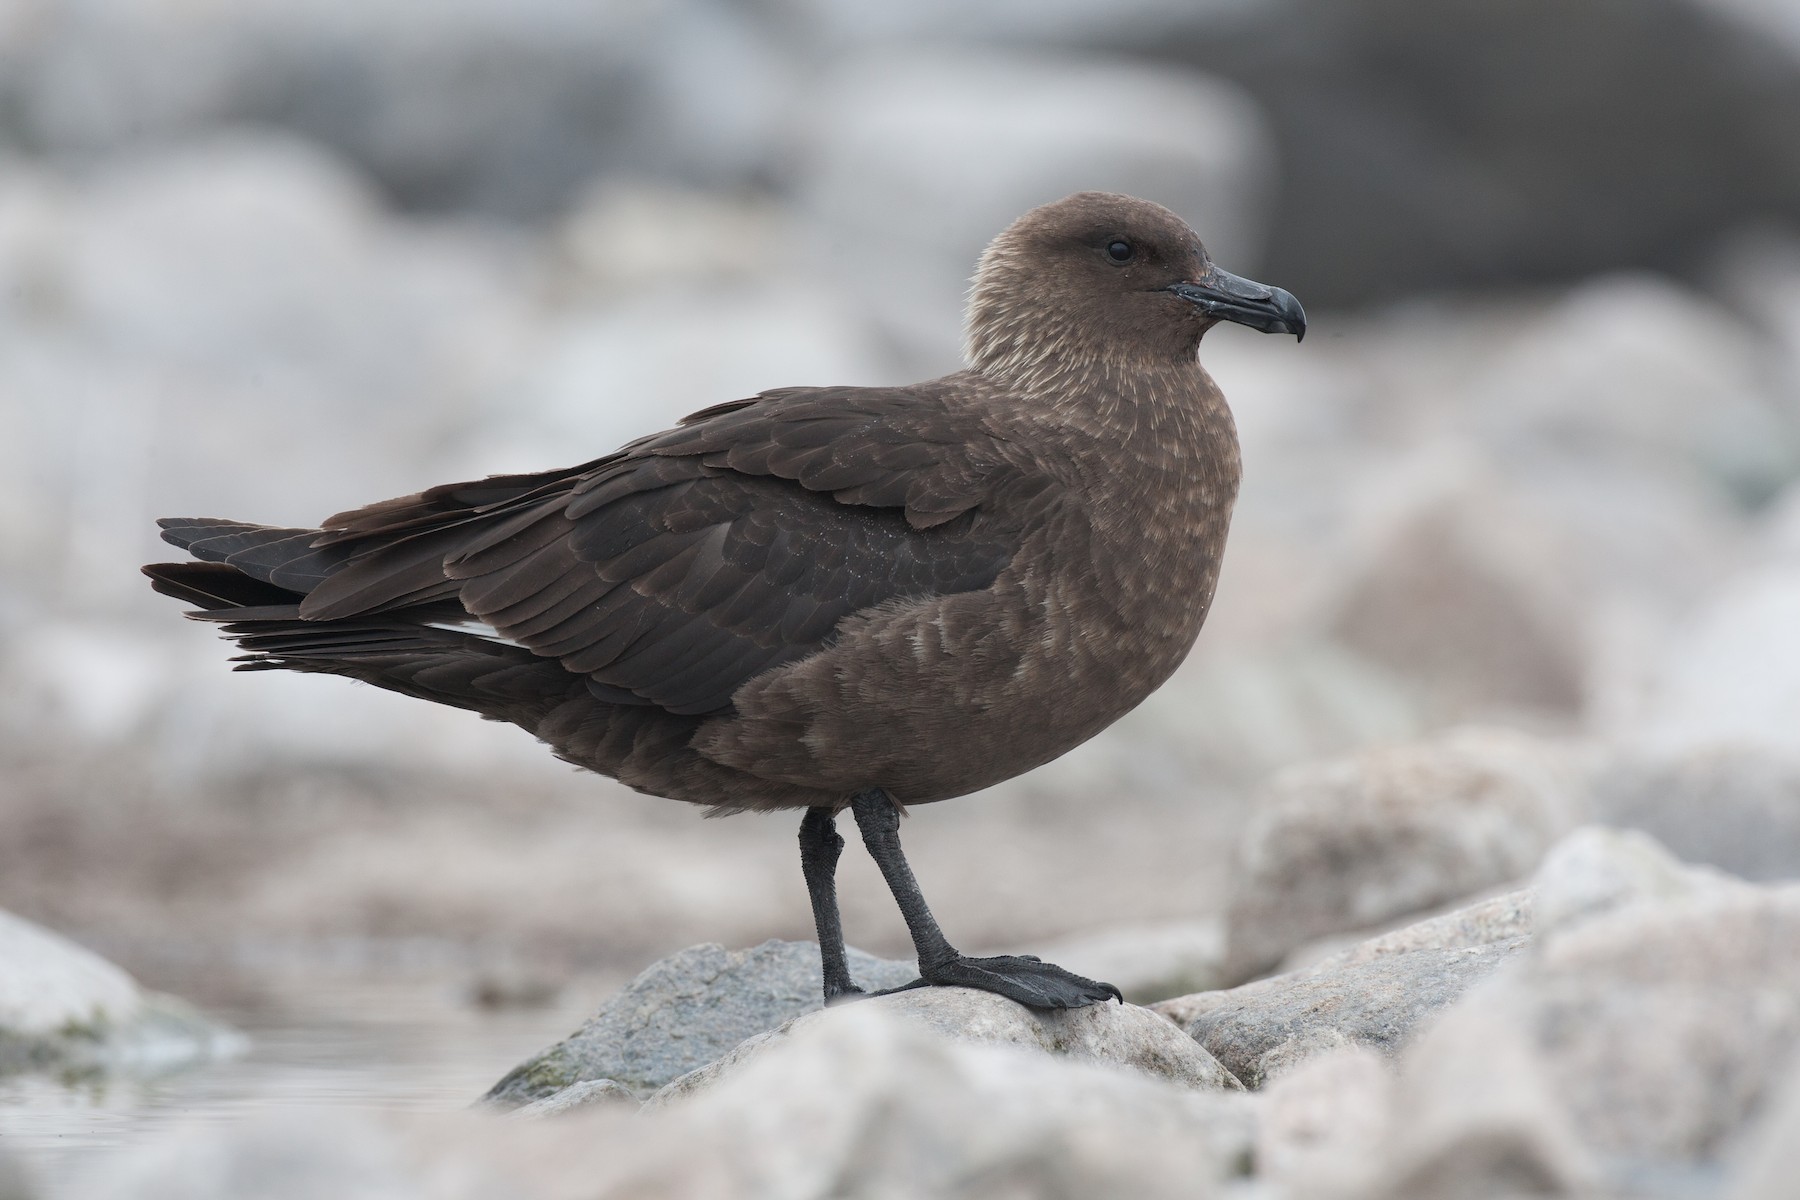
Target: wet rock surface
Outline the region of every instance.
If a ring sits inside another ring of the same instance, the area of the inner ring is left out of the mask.
[[[1197,1092],[1132,1071],[1052,1057],[1038,1051],[953,1040],[872,1005],[851,1005],[803,1028],[714,1088],[643,1115],[601,1108],[531,1123],[462,1114],[375,1119],[304,1110],[233,1126],[196,1126],[94,1172],[81,1194],[111,1200],[181,1196],[185,1200],[222,1200],[247,1194],[278,1170],[293,1195],[402,1195],[461,1200],[501,1192],[524,1200],[579,1195],[605,1198],[895,1195],[962,1197],[1208,1197],[1250,1168],[1254,1130],[1253,1105],[1242,1093]]]
[[[92,952],[34,924],[0,910],[0,1072],[31,1070],[152,1072],[228,1056],[243,1050],[242,1038],[176,998],[143,990],[129,975]]]
[[[771,941],[745,951],[728,951],[717,945],[696,946],[650,966],[568,1038],[512,1070],[483,1097],[484,1104],[509,1108],[544,1100],[583,1081],[611,1081],[642,1096],[721,1057],[747,1039],[774,1029],[795,1017],[822,1007],[822,979],[817,946],[812,943]],[[853,975],[870,991],[900,985],[918,977],[913,964],[882,961],[853,950],[849,959]]]

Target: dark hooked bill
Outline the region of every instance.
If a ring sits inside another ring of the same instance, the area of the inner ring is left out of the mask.
[[[1210,268],[1198,281],[1172,284],[1168,290],[1202,308],[1209,316],[1245,325],[1266,333],[1290,333],[1302,340],[1307,327],[1305,313],[1297,299],[1284,289],[1269,286],[1234,275],[1215,266]]]

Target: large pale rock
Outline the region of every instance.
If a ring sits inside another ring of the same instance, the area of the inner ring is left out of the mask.
[[[1363,520],[1357,559],[1332,604],[1327,628],[1346,646],[1423,689],[1434,711],[1466,719],[1499,712],[1517,711],[1569,715],[1580,709],[1584,654],[1580,596],[1571,585],[1575,558],[1555,523],[1520,504],[1513,491],[1469,456],[1448,448],[1392,472]]]
[[[1313,972],[1351,966],[1417,950],[1454,949],[1486,945],[1530,936],[1536,931],[1536,895],[1531,889],[1516,889],[1363,940],[1308,965]]]
[[[0,911],[0,1071],[52,1067],[95,1068],[113,1070],[155,1070],[228,1055],[242,1048],[242,1039],[173,998],[143,991],[127,974],[95,954],[40,927]]]
[[[1758,881],[1800,878],[1800,757],[1750,746],[1722,746],[1672,758],[1627,760],[1609,769],[1596,784],[1594,819],[1647,832],[1684,861],[1710,865],[1742,878]]]
[[[1201,232],[1220,261],[1251,274],[1262,241],[1262,210],[1274,160],[1257,111],[1237,90],[1194,73],[1075,55],[949,51],[938,47],[851,57],[836,63],[802,111],[799,205],[828,241],[832,264],[850,282],[881,278],[880,288],[857,288],[858,304],[872,307],[921,367],[954,368],[962,299],[971,265],[987,241],[1026,209],[1080,190],[1111,190],[1149,197],[1175,210]]]
[[[1741,505],[1763,502],[1800,470],[1800,424],[1783,394],[1769,381],[1770,355],[1755,333],[1732,313],[1676,280],[1646,273],[1621,273],[1594,278],[1576,285],[1507,331],[1460,398],[1479,437],[1503,462],[1535,475],[1561,467],[1608,476],[1634,468],[1648,470],[1667,489],[1699,488]],[[1613,523],[1604,530],[1617,539],[1640,536]],[[1602,530],[1587,529],[1583,540],[1598,544]],[[1568,514],[1579,522],[1588,515],[1579,503]]]
[[[657,1114],[682,1132],[683,1155],[641,1175],[641,1186],[660,1181],[669,1195],[796,1195],[1042,1196],[1046,1197],[1207,1195],[1248,1160],[1252,1119],[1240,1096],[1195,1092],[1132,1072],[1005,1047],[949,1041],[878,1007],[853,1005],[827,1014],[703,1094]]]
[[[1751,890],[1741,882],[1710,869],[1683,864],[1647,834],[1634,830],[1618,830],[1600,826],[1585,826],[1570,833],[1547,853],[1529,888],[1532,924],[1536,933],[1551,934],[1621,908],[1728,894],[1749,894]]]
[[[1378,1151],[1389,1132],[1394,1086],[1392,1065],[1367,1047],[1347,1045],[1313,1055],[1274,1077],[1263,1089],[1264,1105],[1257,1129],[1257,1176],[1302,1196],[1348,1192],[1375,1176],[1382,1164]]]
[[[864,1000],[845,1007],[801,1016],[781,1028],[745,1042],[719,1060],[674,1081],[651,1098],[653,1108],[717,1087],[776,1052],[785,1043],[814,1027],[840,1021],[842,1011],[873,1009],[959,1042],[1033,1049],[1077,1060],[1129,1068],[1194,1090],[1242,1090],[1242,1085],[1208,1053],[1166,1019],[1143,1007],[1106,1003],[1070,1010],[1047,1011],[1030,1009],[992,993],[960,988],[927,988]]]
[[[1515,1124],[1540,1131],[1567,1130],[1586,1153],[1623,1178],[1716,1164],[1773,1098],[1800,1046],[1800,888],[1706,888],[1674,898],[1642,897],[1541,932],[1537,948],[1452,1010],[1407,1056],[1407,1070],[1450,1073],[1462,1081],[1439,1091],[1447,1122],[1505,1090],[1497,1080],[1514,1071],[1537,1078]],[[1454,1071],[1441,1062],[1444,1045],[1458,1047]]]
[[[1736,1155],[1734,1181],[1727,1193],[1727,1200],[1788,1200],[1800,1175],[1800,1063],[1796,1063],[1780,1093],[1767,1107]]]
[[[1428,1030],[1408,1053],[1378,1153],[1382,1165],[1360,1194],[1409,1200],[1501,1196],[1568,1197],[1592,1195],[1597,1172],[1591,1158],[1572,1133],[1551,1080],[1522,1030],[1483,1014],[1476,1005]]]
[[[1703,896],[1674,903],[1632,905],[1557,933],[1511,986],[1511,994],[1585,1140],[1605,1152],[1671,1159],[1711,1157],[1768,1098],[1800,1042],[1800,889],[1789,888]]]
[[[1241,980],[1276,963],[1291,949],[1324,935],[1365,928],[1520,877],[1531,870],[1550,843],[1577,820],[1577,759],[1560,747],[1515,733],[1471,728],[1429,742],[1376,749],[1345,759],[1290,769],[1277,775],[1260,793],[1238,849],[1236,886],[1228,921],[1228,975]]]
[[[1420,1028],[1400,1053],[1398,1082],[1391,1088],[1357,1074],[1355,1048],[1334,1047],[1333,1010],[1263,1062],[1270,1083],[1268,1141],[1273,1173],[1293,1181],[1326,1180],[1322,1194],[1424,1200],[1452,1197],[1690,1194],[1686,1189],[1718,1177],[1721,1164],[1765,1111],[1800,1040],[1800,1003],[1793,976],[1800,959],[1800,888],[1758,888],[1676,860],[1641,833],[1590,827],[1576,831],[1550,851],[1531,888],[1366,944],[1339,959],[1400,964],[1430,952],[1399,947],[1522,929],[1527,947]],[[1354,1146],[1321,1122],[1346,1112],[1369,1134]],[[1182,1002],[1202,1013],[1218,999],[1201,995]],[[1241,993],[1292,984],[1278,979],[1237,990]]]
[[[652,965],[612,998],[574,1034],[512,1070],[483,1097],[484,1103],[509,1108],[545,1099],[582,1080],[611,1080],[645,1094],[723,1056],[751,1037],[773,1030],[796,1016],[822,1008],[822,979],[817,946],[812,943],[771,941],[747,950],[732,952],[714,944],[692,947]],[[869,991],[896,986],[918,977],[912,964],[879,960],[853,950],[849,961],[854,977]]]
[[[1725,743],[1749,744],[1791,756],[1800,754],[1800,628],[1792,619],[1800,600],[1800,564],[1775,564],[1729,579],[1669,641],[1633,733],[1642,744],[1665,755],[1704,750]]]
[[[1313,1058],[1343,1050],[1377,1051],[1392,1058],[1432,1014],[1458,1000],[1469,988],[1528,947],[1535,931],[1535,893],[1525,889],[1506,893],[1361,941],[1295,971],[1227,990],[1197,993],[1157,1003],[1153,1008],[1198,1039],[1245,1082],[1257,1087]]]
[[[1517,937],[1475,946],[1422,949],[1265,979],[1233,989],[1179,998],[1156,1006],[1182,1027],[1246,1085],[1259,1088],[1269,1077],[1315,1054],[1349,1044],[1365,1046],[1388,1055],[1396,1055],[1429,1017],[1461,998],[1466,991],[1530,945],[1528,937]]]

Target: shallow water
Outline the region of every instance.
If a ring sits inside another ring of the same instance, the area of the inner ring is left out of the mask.
[[[170,1128],[196,1122],[229,1122],[263,1108],[360,1107],[445,1111],[465,1108],[517,1062],[572,1031],[607,990],[596,983],[566,989],[556,1003],[541,1008],[486,1010],[473,1006],[455,982],[416,980],[376,981],[309,977],[281,980],[274,1000],[234,1008],[216,1001],[203,1007],[250,1037],[244,1053],[237,1058],[148,1078],[63,1078],[41,1074],[0,1076],[0,1150],[17,1159],[50,1196],[99,1162],[151,1141]]]

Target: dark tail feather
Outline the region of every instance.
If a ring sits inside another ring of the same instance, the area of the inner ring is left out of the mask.
[[[237,609],[257,609],[276,606],[297,607],[302,595],[244,574],[234,567],[221,562],[150,563],[141,569],[157,592],[196,605],[207,614],[218,610]]]
[[[316,622],[270,616],[275,610],[265,608],[232,615],[221,631],[248,653],[233,658],[239,671],[282,669],[344,676],[413,697],[477,712],[490,718],[512,722],[534,731],[544,715],[585,691],[585,680],[563,670],[557,662],[537,657],[525,649],[467,633],[404,620],[362,619]],[[226,614],[206,614],[219,620]]]
[[[441,566],[445,550],[425,533],[372,549],[351,542],[315,548],[318,530],[276,528],[214,518],[162,519],[163,537],[201,561],[151,564],[142,568],[157,591],[196,606],[188,616],[221,624],[221,631],[246,652],[234,659],[237,670],[289,670],[345,676],[399,693],[519,724],[534,732],[546,714],[573,699],[591,707],[584,677],[569,674],[556,660],[541,658],[524,648],[445,626],[468,618]],[[349,564],[372,568],[349,573],[318,599],[346,591],[384,610],[355,612],[355,604],[337,603],[342,615],[302,619],[301,606],[320,585]]]
[[[525,649],[456,630],[437,628],[427,622],[467,617],[455,602],[412,609],[401,615],[317,622],[299,618],[301,595],[251,577],[223,562],[149,564],[143,568],[156,591],[199,607],[189,616],[222,624],[221,631],[247,652],[233,659],[239,671],[281,669],[344,676],[407,695],[534,728],[543,715],[584,690],[585,679],[567,674],[556,661],[539,658]]]
[[[164,540],[184,549],[201,561],[227,564],[252,577],[301,594],[309,593],[350,558],[351,548],[343,546],[315,548],[312,543],[322,535],[320,530],[271,527],[215,518],[166,518],[159,520]]]

